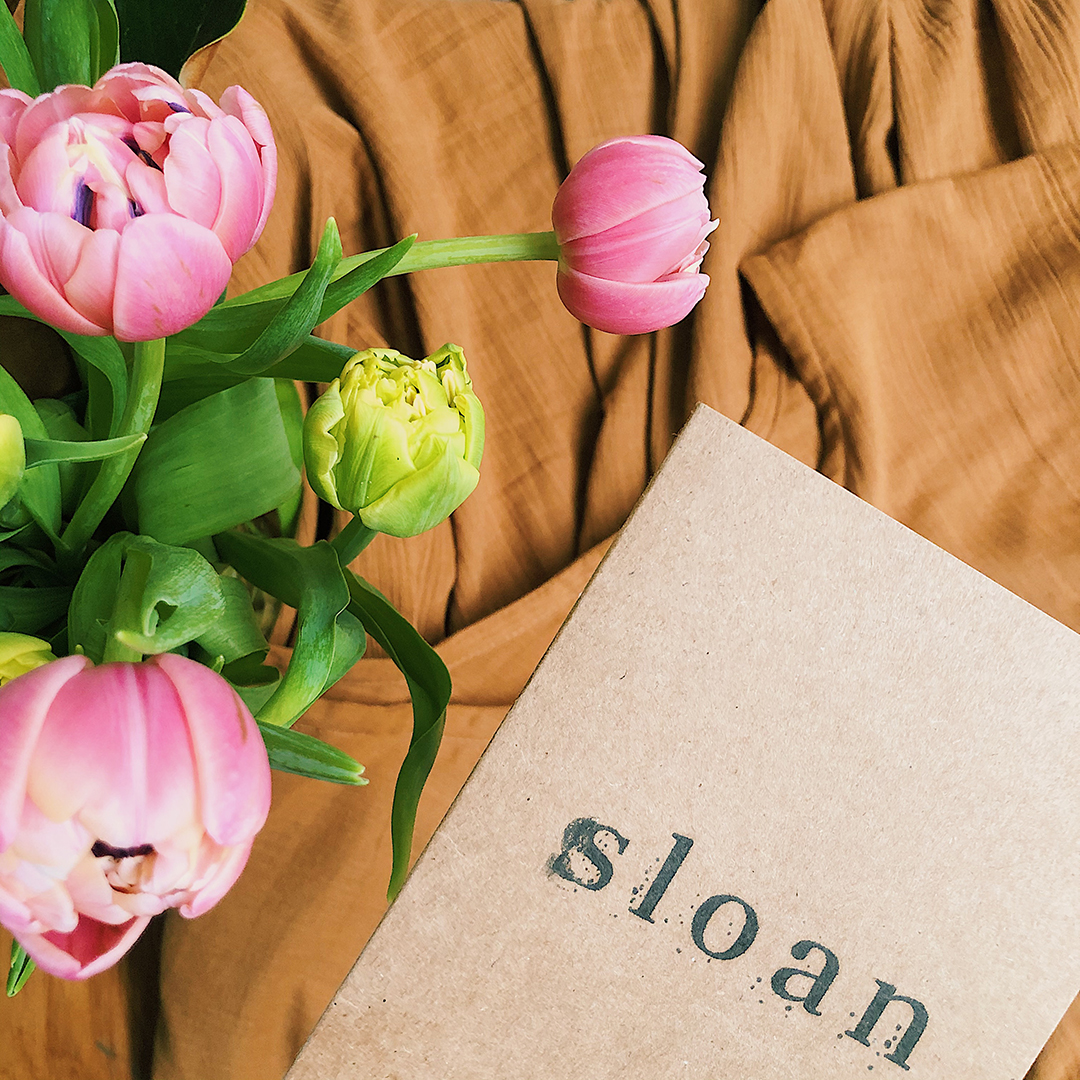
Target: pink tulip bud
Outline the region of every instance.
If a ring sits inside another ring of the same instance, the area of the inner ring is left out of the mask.
[[[176,655],[162,654],[142,663],[109,663],[95,667],[85,656],[73,655],[47,664],[0,686],[0,919],[41,969],[64,978],[83,979],[113,965],[134,943],[153,915],[174,906],[186,917],[198,916],[215,904],[234,883],[246,863],[254,837],[265,821],[270,804],[270,771],[264,744],[250,713],[226,681],[206,667]]]
[[[238,86],[224,91],[219,108],[204,92],[185,89],[162,69],[130,62],[109,70],[93,87],[66,85],[33,100],[18,90],[0,90],[0,283],[27,308],[62,330],[89,335],[113,334],[122,341],[148,340],[173,334],[200,319],[213,305],[228,281],[233,263],[259,239],[273,200],[277,169],[276,149],[267,116],[253,98]]]
[[[708,245],[706,238],[719,224],[711,219],[704,191],[703,165],[675,140],[648,135],[612,139],[593,148],[578,161],[557,192],[551,216],[560,252],[557,281],[560,298],[575,317],[593,328],[616,334],[648,333],[681,321],[702,297],[710,279],[698,271]]]

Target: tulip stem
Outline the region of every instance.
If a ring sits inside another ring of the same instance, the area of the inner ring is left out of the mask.
[[[540,232],[417,241],[387,276],[398,276],[421,270],[466,265],[512,261],[558,261],[559,249],[553,232]],[[274,281],[226,302],[223,306],[227,307],[287,298],[295,292],[304,278],[306,271]],[[341,259],[330,280],[335,281],[389,249],[384,248],[364,252]]]
[[[77,560],[85,546],[120,493],[130,474],[144,442],[140,441],[130,449],[105,460],[85,497],[61,537],[62,553],[71,561]],[[164,368],[165,342],[164,338],[135,343],[131,374],[125,407],[116,438],[147,434],[158,404]]]
[[[370,544],[378,532],[365,526],[359,516],[355,516],[331,541],[331,545],[336,551],[340,565],[346,567]]]
[[[119,583],[112,615],[107,623],[102,662],[124,661],[129,662],[140,662],[143,658],[142,652],[128,646],[121,640],[118,630],[128,629],[139,626],[140,605],[143,599],[147,582],[152,566],[152,560],[142,552],[129,551]]]

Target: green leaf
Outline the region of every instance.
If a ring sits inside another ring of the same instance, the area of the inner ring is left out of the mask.
[[[156,422],[161,423],[185,408],[245,381],[247,377],[223,371],[219,365],[208,362],[204,358],[190,362],[185,358],[182,370],[198,373],[181,377],[170,377],[169,364],[176,354],[173,339],[168,339],[166,349],[166,380],[163,384],[155,416]]]
[[[9,547],[0,547],[0,570],[5,570],[17,567],[30,567],[43,570],[49,573],[54,573],[55,568],[40,552],[26,551]]]
[[[280,671],[275,667],[264,663],[268,651],[264,645],[259,651],[242,656],[231,662],[224,664],[221,673],[226,678],[238,689],[252,689],[270,687],[272,691],[280,681]],[[260,708],[264,701],[259,701]],[[268,692],[264,697],[270,697]]]
[[[163,545],[148,537],[119,532],[109,539],[88,561],[72,595],[68,621],[70,651],[80,649],[97,663],[117,652],[116,645],[140,655],[169,652],[193,642],[210,655],[228,664],[253,654],[264,658],[269,647],[256,624],[249,595],[240,580],[220,576],[203,556],[192,549]]]
[[[81,462],[102,460],[130,449],[145,441],[147,436],[140,434],[101,441],[72,441],[25,439],[27,469],[60,462]]]
[[[23,38],[10,10],[1,10],[0,15],[0,64],[11,87],[22,91],[33,97],[38,96],[41,92],[37,74]]]
[[[209,621],[194,639],[209,655],[222,657],[226,665],[225,674],[234,682],[240,671],[232,666],[246,660],[263,671],[268,680],[277,676],[276,670],[261,666],[269,647],[258,624],[248,590],[239,579],[219,576],[218,581],[225,609],[219,618]]]
[[[319,321],[324,296],[332,274],[341,258],[342,250],[336,221],[330,217],[325,227],[316,258],[296,291],[274,316],[255,341],[240,354],[228,362],[228,370],[245,375],[258,375],[290,355],[304,340]]]
[[[190,346],[173,337],[168,339],[166,378],[159,406],[159,416],[164,419],[187,405],[244,380],[245,376],[234,374],[227,369],[228,358],[211,360],[203,348]],[[264,372],[263,377],[313,382],[329,382],[338,377],[346,362],[357,353],[354,348],[309,335],[290,355]]]
[[[276,673],[276,678],[268,683],[260,685],[246,685],[233,683],[234,688],[253,715],[257,715],[259,711],[276,690],[281,680],[280,673]],[[222,673],[228,679],[224,669]]]
[[[218,551],[246,580],[297,609],[298,628],[291,661],[279,687],[257,714],[257,718],[269,724],[290,727],[310,705],[361,657],[367,640],[357,620],[338,618],[349,603],[349,589],[333,548],[324,540],[306,548],[289,539],[269,539],[233,531],[214,536]]]
[[[212,309],[197,323],[176,335],[177,340],[187,345],[225,356],[240,353],[252,344],[307,280],[304,273],[288,280],[286,292],[263,299],[262,288],[242,295]],[[369,289],[393,270],[415,242],[415,236],[409,236],[393,246],[349,269],[352,259],[339,261],[331,276],[317,316],[311,326],[317,325]],[[273,371],[276,376],[287,377],[285,372]]]
[[[147,537],[132,537],[127,542],[118,600],[110,627],[117,640],[126,647],[142,654],[154,654],[171,651],[197,638],[202,631],[224,615],[225,602],[217,572],[203,557],[191,549],[161,544]]]
[[[230,306],[235,308],[272,302],[281,302],[295,291],[304,275],[300,272],[265,284],[229,300],[223,306]],[[344,258],[332,280],[337,281],[355,270],[389,254],[399,248],[403,248],[400,255],[395,258],[389,270],[382,271],[374,280],[379,280],[395,271],[397,264],[416,240],[416,233],[405,238],[392,248],[364,252]],[[441,243],[438,241],[428,241],[428,245]],[[444,265],[457,265],[457,262],[448,262]]]
[[[108,539],[87,561],[73,591],[68,612],[68,652],[73,653],[80,651],[96,663],[101,663],[104,654],[107,637],[106,627],[111,619],[119,588],[126,546],[132,534],[118,533]]]
[[[72,593],[70,589],[63,587],[22,588],[13,586],[0,586],[0,631],[34,634],[63,616],[67,610]]]
[[[310,335],[291,355],[265,373],[274,377],[309,382],[330,382],[339,376],[346,362],[356,354],[356,349]]]
[[[314,737],[289,729],[259,721],[258,725],[266,746],[271,768],[307,777],[348,785],[363,785],[369,782],[361,776],[365,767],[359,764],[348,754]]]
[[[35,969],[35,965],[21,945],[13,939],[11,949],[9,971],[6,983],[6,992],[8,997],[14,997],[23,987]]]
[[[113,0],[25,0],[23,37],[38,74],[41,90],[48,91],[63,83],[92,85],[98,77],[115,64],[119,57],[119,28]]]
[[[406,237],[388,249],[355,267],[340,277],[336,277],[328,288],[318,322],[329,318],[340,309],[367,291],[391,272],[415,243],[416,234]]]
[[[120,54],[123,61],[137,61],[157,65],[177,78],[185,61],[199,49],[224,37],[237,25],[245,9],[245,0],[116,0],[116,7],[120,17]]]
[[[411,695],[413,712],[413,731],[409,749],[400,770],[395,790],[391,822],[393,850],[393,868],[387,896],[392,900],[401,889],[408,871],[416,814],[420,796],[435,759],[444,730],[446,710],[451,696],[451,680],[445,665],[435,651],[378,590],[347,569],[345,573],[351,598],[348,611],[360,619],[368,633],[382,646],[405,677]]]
[[[126,401],[128,382],[127,364],[119,345],[113,337],[94,337],[57,331],[71,349],[93,369],[89,374],[104,376],[105,383],[96,386],[94,377],[88,378],[90,398],[87,410],[87,427],[95,437],[114,436],[118,430]]]
[[[252,379],[191,405],[153,429],[133,471],[131,483],[140,531],[165,543],[180,545],[231,527],[274,510],[289,498],[300,479],[294,464],[273,383],[264,379]]]
[[[93,0],[92,4],[97,23],[97,35],[91,39],[91,64],[94,82],[118,63],[120,55],[119,22],[114,0]]]
[[[25,507],[48,534],[54,538],[59,531],[61,522],[61,493],[58,468],[54,465],[48,465],[28,473],[24,476],[20,489],[20,496]],[[25,438],[48,439],[48,433],[38,413],[12,376],[0,366],[0,411],[14,416],[19,422]]]
[[[291,380],[277,379],[274,384],[293,461],[299,471],[304,468],[303,453],[303,433],[304,407],[295,383]],[[303,485],[298,483],[290,498],[277,509],[282,535],[292,536],[295,532],[303,501]]]
[[[203,556],[189,548],[179,548],[119,531],[95,552],[85,566],[73,593],[68,618],[68,649],[74,653],[78,648],[98,664],[119,646],[138,654],[169,652],[193,642],[211,657],[219,657],[222,663],[232,663],[246,657],[266,658],[268,646],[256,623],[251,600],[241,581],[221,576]]]
[[[92,378],[90,381],[90,400],[87,412],[88,426],[93,434],[102,437],[116,433],[125,404],[128,379],[126,360],[115,338],[82,335],[56,330],[74,352],[106,378],[108,393],[96,392]],[[28,310],[10,295],[0,295],[0,315],[29,319],[51,327],[48,322]],[[97,413],[110,413],[109,419],[98,422]],[[102,404],[99,398],[108,398]]]

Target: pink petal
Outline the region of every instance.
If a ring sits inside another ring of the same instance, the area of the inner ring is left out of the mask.
[[[163,842],[178,831],[188,829],[195,819],[197,798],[194,766],[182,708],[169,680],[151,665],[107,664],[86,671],[66,685],[57,696],[40,735],[30,771],[28,794],[53,819],[77,817],[93,838],[118,848]]]
[[[252,246],[264,205],[263,170],[255,144],[239,120],[233,117],[225,117],[212,123],[209,134],[209,148],[220,172],[222,192],[220,211],[213,227],[230,257],[235,262]]]
[[[94,87],[100,91],[132,122],[151,119],[160,120],[172,111],[167,106],[167,101],[182,102],[184,90],[177,81],[160,68],[136,62],[130,62],[113,67],[101,77]]]
[[[85,979],[115,964],[132,946],[149,923],[149,917],[134,918],[129,922],[118,925],[109,925],[83,915],[75,929],[69,933],[51,932],[41,935],[19,934],[17,938],[32,959],[43,971],[66,979],[79,980]]]
[[[122,233],[113,314],[113,333],[121,341],[149,340],[178,332],[195,322],[211,308],[226,285],[232,270],[231,261],[214,233],[196,223],[175,215],[147,214],[132,222]]]
[[[704,238],[703,229],[710,231],[707,203],[702,192],[694,191],[604,232],[590,235],[562,245],[561,254],[566,263],[572,268],[593,276],[625,281],[649,282],[670,273],[695,253]]]
[[[0,139],[9,145],[13,144],[18,122],[27,106],[34,100],[21,91],[12,89],[2,89],[0,93]]]
[[[141,149],[152,155],[161,147],[166,138],[166,133],[162,122],[147,122],[136,123],[133,128],[132,134]]]
[[[13,934],[37,932],[41,928],[36,925],[28,906],[10,890],[11,882],[7,880],[4,874],[0,871],[0,923]]]
[[[144,213],[149,214],[168,213],[172,212],[162,171],[146,164],[140,160],[135,160],[128,166],[125,176],[125,181],[132,197]]]
[[[557,277],[558,292],[566,308],[582,322],[599,330],[615,334],[634,334],[647,333],[675,324],[685,317],[703,296],[709,281],[708,276],[698,273],[675,274],[656,282],[636,283],[613,281],[588,276],[572,270],[559,270]]]
[[[250,712],[225,680],[200,664],[172,654],[160,654],[147,662],[159,666],[169,677],[183,704],[195,757],[201,797],[200,815],[208,835],[224,847],[250,841],[264,823],[270,806],[270,771],[264,743]]]
[[[216,904],[234,884],[245,867],[252,845],[251,840],[246,843],[234,845],[223,850],[214,866],[213,872],[205,883],[197,890],[192,898],[179,906],[180,914],[186,918],[194,918],[203,914]]]
[[[79,916],[75,909],[70,896],[62,883],[50,880],[41,882],[37,890],[26,901],[35,924],[43,930],[54,930],[60,932],[69,932],[77,927]]]
[[[273,203],[274,194],[278,191],[278,148],[273,142],[259,149],[259,159],[262,163],[262,209],[255,227],[255,233],[252,238],[252,246],[254,247],[267,223]]]
[[[110,230],[100,230],[92,233],[85,245],[75,269],[64,290],[67,299],[73,308],[92,322],[103,327],[111,327],[113,300],[115,287],[120,240],[120,234]]]
[[[88,852],[83,859],[74,867],[65,880],[65,885],[78,912],[100,921],[115,925],[127,921],[131,913],[125,913],[115,905],[113,890],[105,878],[101,861]]]
[[[656,207],[702,188],[704,184],[703,165],[678,143],[660,136],[639,136],[612,140],[596,147],[581,158],[560,187],[552,207],[552,223],[560,244],[609,229]]]
[[[19,208],[22,204],[18,196],[13,177],[12,170],[14,165],[13,152],[9,146],[0,143],[0,213],[9,214]]]
[[[251,241],[252,245],[257,241],[263,230],[275,197],[278,162],[276,145],[269,120],[259,103],[242,87],[233,86],[226,89],[221,98],[221,105],[226,112],[239,118],[259,148],[259,155],[263,170],[264,181],[262,210]]]
[[[104,183],[100,181],[89,185],[94,194],[93,206],[88,227],[96,231],[105,230],[120,233],[132,219],[133,215],[126,186],[122,187],[113,183]]]
[[[67,131],[64,126],[58,126],[40,141],[23,161],[21,170],[16,181],[16,188],[20,201],[26,206],[39,211],[54,211],[70,217],[73,210],[74,191],[77,175],[70,167],[67,150],[68,144]]]
[[[190,116],[171,137],[164,167],[164,177],[169,203],[174,211],[208,228],[213,228],[222,204],[222,185],[219,173],[219,165],[207,147],[207,138],[211,122]]]
[[[195,88],[185,89],[185,102],[195,115],[203,116],[208,119],[216,119],[224,115],[224,110],[202,91]]]
[[[12,844],[18,831],[23,809],[30,763],[50,705],[63,686],[90,663],[86,657],[76,655],[57,660],[10,681],[0,688],[0,804],[0,852]]]
[[[28,238],[11,224],[10,217],[0,219],[0,282],[23,306],[59,329],[87,335],[103,335],[109,332],[108,328],[97,325],[86,319],[70,306],[35,261]]]
[[[90,850],[93,839],[77,822],[69,819],[52,820],[28,797],[24,802],[18,833],[8,851],[13,855],[40,868],[54,879],[66,877],[82,860]]]
[[[68,121],[73,115],[92,113],[100,111],[108,112],[112,111],[99,93],[91,88],[75,85],[67,85],[35,99],[22,115],[17,126],[14,145],[19,161],[25,161],[34,147],[41,142],[46,133],[53,125]]]
[[[7,215],[6,220],[17,230],[26,236],[35,264],[48,279],[54,288],[62,293],[64,285],[74,272],[82,253],[82,249],[93,233],[65,214],[53,212],[38,212],[24,206]]]

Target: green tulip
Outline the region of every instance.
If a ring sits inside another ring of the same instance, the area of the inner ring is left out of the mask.
[[[47,642],[31,636],[9,632],[0,632],[0,685],[56,659]]]
[[[16,495],[24,473],[26,461],[25,448],[21,426],[15,417],[7,414],[0,414],[0,508],[6,506]]]
[[[330,387],[309,409],[304,426],[304,452],[308,479],[313,489],[331,505],[356,514],[367,528],[399,537],[416,536],[445,520],[477,486],[484,439],[484,414],[479,400],[473,392],[462,349],[448,344],[420,362],[389,349],[367,349],[353,357]]]

